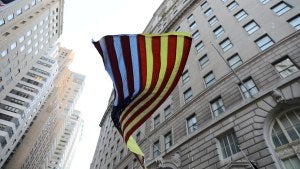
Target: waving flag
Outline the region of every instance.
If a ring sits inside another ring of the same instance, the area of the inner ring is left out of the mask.
[[[102,57],[105,67],[113,82],[115,95],[114,106],[111,116],[115,126],[123,137],[130,151],[140,156],[144,156],[139,147],[131,136],[135,130],[139,128],[154,112],[166,99],[170,94],[176,85],[181,75],[187,60],[191,44],[191,37],[186,33],[177,33],[159,34],[161,35],[149,34],[114,35],[105,36],[98,41],[93,43]]]

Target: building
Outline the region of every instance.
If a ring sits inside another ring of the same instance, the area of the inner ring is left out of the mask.
[[[188,61],[181,79],[172,94],[144,125],[136,131],[135,137],[145,154],[145,161],[147,168],[186,169],[192,168],[197,169],[223,169],[252,168],[254,164],[261,169],[274,169],[300,168],[300,131],[299,127],[300,121],[300,57],[299,53],[300,35],[300,1],[294,0],[256,0],[252,1],[234,0],[165,0],[154,14],[151,20],[145,29],[143,33],[159,33],[175,31],[189,32],[194,37]],[[110,117],[111,106],[110,103],[100,123],[101,130],[96,151],[90,169],[135,169],[140,167],[132,154],[128,153],[120,136],[113,127]]]
[[[56,144],[64,137],[67,142],[68,147],[64,156],[66,158],[71,155],[73,143],[82,122],[78,116],[78,112],[74,111],[74,106],[83,86],[84,76],[70,71],[66,68],[72,60],[73,56],[73,51],[60,47],[57,41],[62,32],[64,0],[2,0],[0,3],[0,69],[0,158],[0,168],[39,168],[42,166],[48,167],[47,160],[51,159],[51,154],[57,148]],[[71,133],[70,138],[63,135],[65,129]]]

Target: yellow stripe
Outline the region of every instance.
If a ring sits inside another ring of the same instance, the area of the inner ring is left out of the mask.
[[[155,105],[161,101],[164,95],[165,95],[172,84],[175,78],[177,73],[180,66],[181,61],[182,57],[183,49],[184,37],[178,37],[177,40],[176,57],[174,68],[172,72],[171,76],[166,86],[159,97],[139,115],[124,129],[123,130],[124,136],[126,136],[129,130],[141,120],[145,115],[149,113],[151,109],[153,109]]]

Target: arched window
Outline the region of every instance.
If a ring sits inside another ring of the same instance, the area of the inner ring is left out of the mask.
[[[289,111],[275,118],[274,122],[271,128],[271,139],[276,153],[278,158],[282,161],[282,165],[287,169],[299,169],[300,167],[300,159],[299,152],[298,148],[300,147],[300,109],[294,109],[296,110]]]

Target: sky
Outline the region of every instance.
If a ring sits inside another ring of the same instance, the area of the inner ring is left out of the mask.
[[[111,80],[105,70],[100,56],[97,51],[91,43],[92,39],[96,41],[105,35],[122,34],[135,34],[142,33],[156,10],[164,0],[84,0],[65,0],[63,33],[59,41],[62,46],[73,50],[75,54],[74,60],[70,67],[72,71],[82,74],[86,76],[85,83],[82,93],[78,101],[75,109],[81,111],[81,116],[84,121],[84,127],[80,143],[77,148],[71,167],[71,169],[89,169],[93,158],[100,131],[99,124],[108,104],[108,100],[113,88]]]

